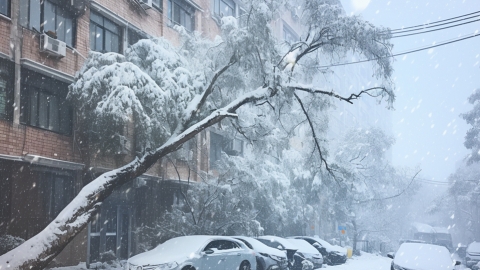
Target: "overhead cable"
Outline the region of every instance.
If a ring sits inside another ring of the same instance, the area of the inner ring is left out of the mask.
[[[437,31],[446,29],[463,25],[475,22],[480,21],[480,19],[476,19],[476,20],[466,22],[453,25],[443,27],[420,32],[406,34],[400,35],[394,35],[390,38],[394,38],[403,37],[415,35],[427,33]],[[408,30],[407,32],[409,32]]]
[[[476,11],[471,13],[458,16],[442,20],[437,21],[430,23],[418,25],[407,27],[396,29],[391,30],[391,32],[403,31],[403,30],[415,28],[419,28],[434,27],[430,25],[438,24],[438,23],[452,20],[480,13],[480,11]],[[467,19],[466,17],[465,19]],[[439,25],[441,25],[440,23]]]
[[[477,32],[472,35],[471,35],[464,37],[445,41],[438,44],[433,45],[416,49],[412,49],[404,52],[393,54],[388,56],[375,58],[356,61],[351,62],[341,63],[323,66],[319,66],[318,68],[328,68],[332,67],[349,65],[354,64],[367,62],[377,60],[384,58],[388,58],[395,57],[411,53],[425,50],[449,44],[461,41],[475,37],[480,36],[480,33]]]

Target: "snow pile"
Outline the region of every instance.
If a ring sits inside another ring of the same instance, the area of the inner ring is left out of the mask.
[[[345,264],[336,266],[329,266],[325,265],[325,268],[333,270],[381,270],[390,269],[392,260],[386,257],[375,255],[368,253],[361,252],[361,256],[355,256],[348,260]]]

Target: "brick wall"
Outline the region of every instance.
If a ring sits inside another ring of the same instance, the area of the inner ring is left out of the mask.
[[[79,154],[77,150],[73,151],[73,137],[63,135],[33,127],[21,125],[19,126],[14,125],[12,122],[4,120],[0,120],[0,154],[15,156],[23,156],[27,154],[36,155],[73,162],[81,162]]]
[[[10,38],[9,40],[10,34],[10,30],[11,22],[9,18],[0,15],[0,36],[2,37],[0,40],[0,52],[6,54],[6,55],[10,55]]]

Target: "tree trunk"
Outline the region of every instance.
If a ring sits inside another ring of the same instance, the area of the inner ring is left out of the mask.
[[[355,221],[356,220],[352,220],[353,230],[353,241],[352,250],[352,254],[357,254],[357,240],[358,236],[357,229],[357,225]]]

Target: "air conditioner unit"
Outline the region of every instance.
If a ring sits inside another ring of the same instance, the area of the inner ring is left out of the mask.
[[[42,34],[40,37],[40,52],[43,52],[52,56],[59,57],[65,57],[66,55],[66,43],[57,39],[55,39],[51,37],[46,34]]]
[[[144,8],[146,10],[152,8],[152,0],[139,0],[140,3],[143,9]]]
[[[233,139],[232,142],[232,146],[231,150],[236,152],[238,153],[242,153],[242,147],[243,141],[242,141],[238,139]]]

